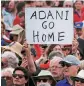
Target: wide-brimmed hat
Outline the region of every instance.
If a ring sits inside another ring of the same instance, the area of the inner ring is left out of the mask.
[[[84,81],[84,70],[80,70],[78,74],[74,77],[71,77],[72,80],[74,80],[78,78],[79,79],[83,79]]]
[[[18,25],[14,25],[11,32],[9,33],[14,35],[18,35],[23,31],[25,30],[21,27],[21,26],[17,24]]]
[[[41,70],[39,74],[36,76],[34,76],[34,79],[37,79],[41,77],[50,77],[51,80],[55,81],[53,77],[53,76],[50,71],[46,70]]]
[[[2,50],[9,50],[15,53],[21,57],[22,59],[22,53],[21,55],[22,48],[23,46],[18,42],[13,42],[7,46],[1,46]]]

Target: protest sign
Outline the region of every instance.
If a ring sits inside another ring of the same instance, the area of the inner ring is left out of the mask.
[[[73,8],[26,8],[25,11],[25,18],[26,34],[26,38],[29,44],[71,44],[73,39]]]

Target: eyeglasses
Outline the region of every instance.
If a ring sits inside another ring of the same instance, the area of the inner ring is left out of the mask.
[[[1,77],[7,80],[11,80],[13,78],[9,76],[3,76]]]
[[[74,82],[75,81],[78,82],[81,81],[79,82],[84,83],[84,79],[79,78],[75,78]]]
[[[65,7],[73,7],[70,5],[65,5]]]
[[[50,79],[38,79],[35,81],[39,82],[44,81],[42,82],[46,82]]]
[[[69,63],[65,62],[60,62],[58,63],[62,65],[62,67],[66,67],[64,66],[68,67],[73,66]]]
[[[25,77],[25,75],[17,74],[12,74],[15,79],[17,77],[17,75],[20,79]]]
[[[64,67],[55,66],[50,67],[52,68],[59,69],[59,68],[63,68]]]

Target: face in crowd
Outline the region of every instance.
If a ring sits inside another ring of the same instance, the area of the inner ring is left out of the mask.
[[[60,57],[54,57],[50,62],[50,71],[55,79],[56,80],[64,79],[63,78],[63,73],[64,69],[61,65],[61,64],[58,63],[63,59]]]
[[[52,82],[52,81],[49,77],[45,76],[46,77],[39,77],[36,81],[36,86],[51,86]]]
[[[84,79],[78,78],[76,78],[75,81],[75,86],[84,86]]]
[[[53,49],[53,51],[61,51],[62,52],[61,46],[60,45],[56,45]]]
[[[14,12],[15,10],[15,2],[14,1],[10,1],[8,6],[9,12]]]
[[[24,73],[20,70],[16,70],[14,74],[13,75],[13,82],[15,86],[23,86],[27,83],[27,79],[25,77]]]
[[[79,68],[77,65],[73,65],[69,63],[65,62],[61,63],[60,61],[61,64],[64,68],[64,75],[65,77],[76,76]],[[72,69],[73,69],[73,70],[72,71]]]
[[[64,3],[64,7],[73,7],[73,5],[72,1],[65,1]]]
[[[75,7],[77,10],[81,10],[82,6],[83,5],[81,0],[77,0],[75,3]]]
[[[12,74],[8,71],[6,71],[5,73],[4,71],[2,78],[4,78],[6,81],[6,86],[12,86],[13,84]]]

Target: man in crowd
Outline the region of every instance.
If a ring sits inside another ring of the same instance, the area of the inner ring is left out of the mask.
[[[41,70],[39,74],[38,75],[34,77],[36,85],[37,86],[55,86],[55,81],[50,71],[46,70]]]
[[[62,80],[64,78],[64,74],[63,73],[64,69],[61,65],[61,64],[58,63],[63,60],[61,57],[56,57],[55,55],[51,61],[50,59],[50,72],[51,72],[53,76],[56,81]]]
[[[29,76],[28,72],[25,68],[21,67],[16,67],[13,72],[13,82],[14,86],[25,86],[25,85],[28,81]]]
[[[77,59],[78,58],[72,55],[69,55],[65,57],[64,60],[59,62],[64,68],[64,76],[65,78],[64,79],[59,81],[56,85],[57,86],[72,86],[73,84],[73,82],[70,77],[72,76],[76,76],[79,69],[80,61]]]
[[[71,77],[72,81],[73,79],[74,85],[75,86],[84,86],[84,70],[80,70],[78,74],[74,77]]]

